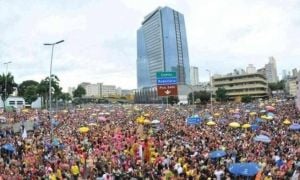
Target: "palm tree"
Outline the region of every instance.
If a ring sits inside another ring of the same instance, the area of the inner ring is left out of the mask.
[[[16,84],[14,80],[14,76],[10,73],[9,72],[6,76],[5,74],[0,75],[0,86],[1,96],[4,101],[5,101],[5,100],[6,95],[7,95],[8,96],[14,92],[15,88],[17,88],[18,85]],[[5,96],[5,87],[7,88],[6,93],[6,94]]]

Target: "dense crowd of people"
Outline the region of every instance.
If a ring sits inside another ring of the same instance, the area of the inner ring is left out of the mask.
[[[1,152],[0,161],[0,179],[48,179],[52,180],[69,179],[93,179],[102,180],[125,179],[146,179],[181,180],[190,179],[197,180],[218,179],[255,179],[259,180],[280,179],[300,180],[300,136],[299,129],[290,127],[294,125],[299,125],[299,114],[296,109],[293,101],[275,101],[271,102],[243,104],[239,103],[214,104],[212,113],[209,106],[194,109],[194,107],[185,106],[145,105],[91,105],[81,108],[68,109],[51,114],[44,110],[24,110],[18,113],[14,112],[2,112],[1,118],[6,120],[1,124],[0,137]],[[253,162],[259,166],[259,170],[252,175],[236,174],[230,170],[231,165],[238,163],[246,163]],[[201,119],[199,123],[191,125],[187,124],[187,118],[192,116]],[[34,126],[33,130],[26,129],[25,121],[34,121]],[[248,127],[229,126],[233,122],[252,125]],[[268,137],[271,141],[261,141],[254,138],[260,135]],[[226,153],[216,157],[212,157],[212,152],[219,150]],[[12,126],[15,123],[21,123],[20,130],[16,131]]]

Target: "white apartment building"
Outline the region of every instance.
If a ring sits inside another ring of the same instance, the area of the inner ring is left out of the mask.
[[[115,85],[102,85],[102,97],[116,96],[117,94],[117,90]]]
[[[267,81],[270,83],[274,83],[278,82],[278,78],[277,71],[276,61],[274,57],[270,57],[269,59],[269,63],[265,65],[265,70]]]

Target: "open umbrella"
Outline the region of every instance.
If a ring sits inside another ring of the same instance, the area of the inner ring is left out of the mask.
[[[85,133],[89,131],[89,128],[87,127],[80,127],[79,130],[80,133]]]
[[[274,113],[270,112],[266,114],[268,115],[266,116],[274,117],[275,116]]]
[[[209,153],[209,157],[213,159],[218,158],[224,157],[226,154],[226,152],[222,150],[215,150],[217,151],[213,151]]]
[[[241,117],[240,114],[237,113],[233,115],[234,118],[239,119]]]
[[[159,124],[161,122],[158,120],[154,120],[150,123],[155,124]]]
[[[258,123],[265,122],[260,118],[256,118],[255,122]]]
[[[100,116],[98,119],[103,122],[107,120],[106,119],[104,116]]]
[[[261,110],[260,113],[265,113],[267,111],[265,110]]]
[[[215,114],[213,115],[217,117],[221,115],[219,113],[215,113]]]
[[[89,126],[98,126],[98,124],[92,122],[87,125]]]
[[[14,152],[16,150],[13,144],[9,143],[4,145],[3,144],[2,148],[10,152]]]
[[[266,106],[266,110],[269,111],[275,111],[275,108],[272,106]]]
[[[228,125],[233,128],[237,128],[240,127],[240,124],[236,122],[232,122]]]
[[[144,124],[150,124],[151,123],[149,119],[145,119],[143,123]]]
[[[208,121],[206,124],[210,126],[213,126],[217,124],[213,121]]]
[[[246,128],[244,129],[249,128],[251,127],[251,125],[247,123],[243,125],[242,124],[242,128]]]
[[[292,122],[287,119],[286,118],[283,122],[283,124],[288,125],[292,124],[290,123]]]
[[[290,130],[300,130],[300,124],[295,123],[291,125],[289,127]]]
[[[254,116],[258,113],[254,112],[250,112],[250,114],[249,112],[250,116]]]
[[[270,143],[271,141],[271,140],[268,136],[264,135],[259,135],[253,138],[255,139],[253,140],[266,143]]]
[[[255,131],[255,130],[259,129],[260,126],[256,124],[252,124],[251,126],[251,130]]]
[[[260,167],[257,163],[253,163],[254,162],[250,163],[236,163],[229,166],[229,172],[235,175],[240,176],[244,176],[249,177],[254,176],[259,172],[260,168]]]

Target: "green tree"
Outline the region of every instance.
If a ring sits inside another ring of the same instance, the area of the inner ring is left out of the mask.
[[[165,105],[168,101],[168,104],[173,105],[178,103],[179,101],[178,96],[169,96],[165,98],[163,98],[163,102]]]
[[[276,83],[270,83],[268,84],[269,88],[271,91],[284,90],[285,86],[285,82],[286,81],[282,80]]]
[[[41,81],[38,86],[37,91],[43,98],[43,104],[45,104],[47,100],[48,103],[49,97],[49,77],[44,78],[46,79],[41,80]],[[51,94],[53,94],[53,99],[57,100],[59,96],[60,96],[62,92],[62,88],[59,85],[59,79],[56,75],[52,75],[51,78],[51,85],[52,89]]]
[[[39,83],[33,80],[25,80],[27,81],[23,81],[20,85],[19,83],[18,90],[18,96],[25,96],[25,92],[28,87],[31,86],[38,86],[39,84]]]
[[[249,95],[245,95],[247,96],[242,96],[241,101],[244,103],[250,103],[252,101],[252,97]]]
[[[224,102],[222,101],[227,101],[228,100],[227,91],[225,88],[218,88],[216,92],[216,100],[219,101]]]
[[[35,101],[38,97],[38,93],[37,92],[38,86],[32,85],[30,86],[29,86],[26,88],[23,96],[26,102],[30,104]]]
[[[86,93],[86,91],[82,86],[78,85],[78,86],[73,92],[73,96],[75,97],[82,98]]]
[[[206,91],[195,91],[194,94],[194,99],[196,103],[196,101],[199,102],[196,100],[200,100],[200,102],[204,104],[208,102],[210,99],[210,93]],[[192,93],[189,93],[188,100],[191,102],[193,98],[192,97]]]
[[[69,101],[72,99],[70,94],[68,93],[61,93],[59,100],[60,99],[64,101],[64,102]]]
[[[1,96],[4,101],[5,95],[5,81],[6,83],[7,90],[6,93],[6,98],[11,94],[14,92],[15,88],[17,88],[18,85],[16,84],[14,80],[14,76],[10,73],[9,72],[6,76],[5,74],[0,75],[0,84],[1,88],[0,86]]]

